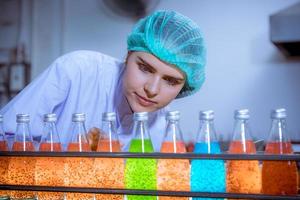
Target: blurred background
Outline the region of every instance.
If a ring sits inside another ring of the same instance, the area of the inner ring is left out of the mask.
[[[186,142],[194,139],[199,125],[198,114],[200,110],[213,109],[215,113],[215,124],[221,140],[231,139],[233,126],[233,113],[235,109],[246,108],[250,109],[251,114],[250,125],[255,139],[266,139],[270,126],[270,109],[283,107],[287,109],[288,117],[287,121],[291,139],[300,142],[300,0],[290,0],[181,0],[0,0],[0,108],[4,106],[7,102],[51,64],[57,57],[75,50],[92,50],[102,52],[124,61],[126,54],[126,38],[135,22],[140,18],[156,10],[163,9],[175,10],[191,18],[201,27],[207,46],[207,68],[206,81],[199,93],[189,97],[175,101],[169,106],[182,112],[181,126]]]

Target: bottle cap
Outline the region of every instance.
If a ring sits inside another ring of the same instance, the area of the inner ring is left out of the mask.
[[[247,109],[240,109],[235,111],[235,116],[234,114],[235,118],[236,119],[249,119],[250,117],[249,110]]]
[[[84,122],[85,120],[85,114],[83,113],[74,113],[72,116],[72,121],[75,122]]]
[[[52,113],[48,113],[50,114],[45,114],[44,117],[44,122],[56,122],[57,120],[56,114]]]
[[[102,121],[116,121],[116,113],[114,112],[104,112],[102,115]]]
[[[133,119],[136,121],[147,121],[148,119],[148,112],[135,112],[133,116]]]
[[[204,111],[200,111],[199,118],[201,120],[210,120],[214,119],[214,111],[212,110],[208,110]]]
[[[26,123],[30,121],[30,118],[29,114],[17,114],[16,117],[16,121],[17,123],[21,123],[26,122]]]
[[[271,118],[274,119],[283,119],[287,117],[286,109],[282,108],[278,108],[280,109],[275,109],[271,111]]]
[[[166,116],[166,120],[179,120],[180,118],[180,112],[178,111],[171,111],[167,112]]]

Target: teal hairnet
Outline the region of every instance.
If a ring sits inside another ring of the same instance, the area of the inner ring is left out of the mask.
[[[176,98],[187,96],[194,93],[200,89],[205,79],[205,68],[204,70],[205,62],[206,52],[202,35],[199,26],[190,19],[177,12],[171,11],[157,11],[152,14],[138,21],[127,39],[128,51],[141,51],[153,54],[161,60],[174,65],[186,74],[186,83]]]

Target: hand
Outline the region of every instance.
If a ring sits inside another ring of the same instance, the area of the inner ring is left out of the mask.
[[[90,146],[92,151],[96,151],[97,149],[99,139],[102,139],[104,136],[104,134],[102,130],[98,128],[94,127],[89,130],[87,135]]]
[[[193,152],[194,151],[194,147],[195,147],[193,142],[189,142],[186,146],[187,152]]]

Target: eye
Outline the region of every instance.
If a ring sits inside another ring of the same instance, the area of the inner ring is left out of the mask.
[[[176,79],[168,77],[164,78],[164,79],[167,83],[169,85],[174,86],[180,84],[181,82]]]
[[[153,73],[151,69],[146,65],[141,63],[138,64],[140,70],[147,73]]]

